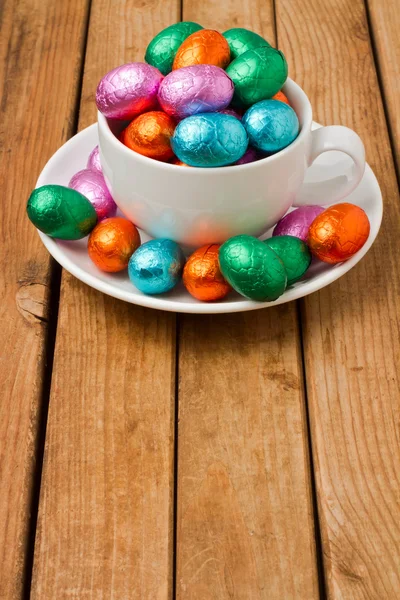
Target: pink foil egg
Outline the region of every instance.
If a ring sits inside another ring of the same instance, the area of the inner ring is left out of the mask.
[[[88,169],[102,173],[102,169],[100,161],[99,151],[99,147],[97,145],[92,151],[89,156],[87,164],[87,169]]]
[[[239,160],[234,163],[234,165],[240,165],[249,163],[254,162],[261,159],[262,157],[260,154],[256,149],[252,147],[248,147],[248,148],[245,153]]]
[[[108,118],[123,120],[129,120],[142,113],[157,107],[157,95],[160,84],[164,77],[159,70],[152,66],[141,62],[125,64],[114,69],[107,73],[101,80],[98,85],[96,93],[96,103],[98,110]]]
[[[166,76],[160,85],[158,99],[163,110],[168,114],[174,117],[182,118],[201,113],[218,111],[227,107],[232,99],[234,88],[232,81],[220,67],[208,64],[200,64],[181,68],[173,71]]]
[[[302,206],[285,215],[276,225],[273,231],[273,236],[288,235],[299,238],[305,242],[307,241],[308,232],[311,224],[318,215],[322,213],[325,209],[320,206]]]
[[[228,108],[218,111],[219,112],[223,114],[229,115],[234,117],[241,121],[242,119],[242,115],[239,114],[236,110]]]
[[[106,183],[102,174],[96,171],[88,169],[84,169],[75,174],[71,179],[69,183],[69,187],[79,192],[89,200],[95,209],[99,220],[109,217],[115,216],[117,207],[107,187]]]

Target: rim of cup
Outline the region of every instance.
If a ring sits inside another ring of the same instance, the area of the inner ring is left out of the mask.
[[[311,128],[312,120],[312,110],[310,102],[303,89],[291,79],[287,78],[282,90],[288,98],[292,106],[295,110],[300,122],[300,132],[296,139],[287,147],[276,153],[256,161],[240,165],[228,165],[224,167],[192,167],[184,169],[178,165],[171,163],[156,160],[133,151],[122,143],[112,131],[109,125],[107,118],[98,110],[98,125],[104,135],[117,152],[122,152],[133,159],[147,164],[151,163],[156,168],[176,171],[176,169],[184,170],[190,177],[190,173],[202,173],[206,175],[211,172],[215,173],[217,172],[226,173],[226,169],[234,169],[237,171],[247,169],[257,168],[267,161],[271,163],[275,161],[294,150],[302,141]]]

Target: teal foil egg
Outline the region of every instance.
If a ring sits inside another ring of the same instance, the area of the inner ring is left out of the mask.
[[[33,190],[27,202],[27,214],[31,222],[41,231],[51,237],[66,240],[78,240],[88,235],[97,223],[97,215],[95,209],[89,200],[76,190],[58,185],[46,185]]]
[[[177,50],[188,36],[204,28],[198,24],[193,22],[179,22],[164,29],[152,39],[146,50],[145,57],[145,61],[149,64],[155,67],[165,76],[172,71],[172,66]]]
[[[251,145],[263,152],[274,153],[279,151],[291,144],[296,138],[299,132],[299,120],[293,108],[286,104],[277,100],[263,100],[257,103],[247,110],[243,117],[242,122],[248,134]]]
[[[235,60],[239,56],[249,50],[263,46],[270,46],[270,44],[262,37],[254,32],[244,28],[232,28],[223,33],[223,35],[228,42],[231,53],[231,61]]]
[[[239,120],[232,116],[220,113],[205,113],[189,117],[180,122],[176,128],[171,141],[172,148],[176,156],[183,162],[191,166],[200,167],[217,167],[229,165],[240,159],[246,151],[248,144],[247,133]]]
[[[262,301],[271,301],[275,300],[284,293],[287,283],[287,275],[282,261],[274,251],[257,238],[245,235],[240,235],[227,240],[221,247],[219,253],[219,263],[221,271],[224,277],[235,290],[242,295],[253,300]]]
[[[167,239],[155,239],[141,245],[134,253],[131,257],[128,266],[128,271],[129,277],[134,286],[142,292],[151,295],[164,293],[171,290],[180,281],[185,261],[184,255],[179,245],[174,241]]]
[[[311,254],[309,249],[305,242],[295,236],[283,235],[270,238],[263,242],[279,256],[283,263],[287,274],[288,282],[288,286],[299,280],[305,273],[309,267],[311,262]]]
[[[249,50],[241,55],[229,64],[226,70],[227,75],[231,78],[235,86],[235,91],[231,105],[241,108],[246,108],[259,101],[270,98],[273,96],[281,89],[287,78],[288,70],[287,63],[283,53],[267,45]]]

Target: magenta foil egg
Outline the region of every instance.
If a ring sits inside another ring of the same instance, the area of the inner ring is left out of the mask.
[[[216,66],[207,64],[200,64],[177,69],[168,74],[161,83],[158,94],[159,103],[164,111],[174,117],[183,118],[200,113],[220,111],[228,106],[232,98],[234,90],[233,83],[224,70]]]
[[[102,173],[102,169],[100,161],[99,150],[99,146],[96,146],[92,151],[89,156],[87,164],[87,169],[88,169]]]
[[[262,157],[258,151],[254,148],[249,146],[245,153],[239,160],[234,163],[234,165],[240,165],[249,163],[254,162],[258,160]]]
[[[108,118],[122,120],[129,120],[144,112],[157,107],[157,95],[160,84],[164,77],[159,70],[152,66],[145,63],[137,63],[130,63],[122,65],[108,72],[101,80],[98,85],[96,93],[96,103],[98,110]]]
[[[219,112],[223,114],[229,115],[234,117],[241,121],[242,120],[242,116],[235,110],[230,108],[226,108],[228,109],[224,109],[217,112]]]
[[[298,208],[287,214],[278,222],[273,231],[273,236],[288,235],[299,238],[305,242],[307,241],[308,232],[311,224],[315,218],[325,210],[322,206],[304,206]]]
[[[102,174],[96,171],[88,169],[84,169],[75,174],[71,179],[69,183],[69,187],[79,192],[89,200],[95,209],[99,220],[109,217],[115,216],[117,207],[107,187],[106,183]]]

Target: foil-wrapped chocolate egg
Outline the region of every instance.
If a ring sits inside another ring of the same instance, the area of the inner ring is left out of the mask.
[[[166,161],[173,157],[173,153],[170,141],[175,129],[176,123],[172,117],[161,111],[150,111],[135,118],[124,131],[121,137],[121,141],[128,147],[138,153],[157,160]]]
[[[89,237],[88,244],[88,253],[90,258],[99,269],[106,272],[118,272],[127,268],[129,260],[133,253],[140,245],[140,236],[138,231],[134,224],[124,218],[118,217],[105,219],[95,227]]]
[[[287,235],[283,236],[278,236],[270,238],[263,242],[276,253],[283,262],[287,275],[287,285],[291,285],[300,279],[305,273],[309,267],[311,262],[311,254],[306,243],[297,237]]]
[[[260,160],[262,157],[258,151],[254,148],[252,147],[248,147],[248,148],[243,156],[233,164],[235,165],[239,165],[246,164]]]
[[[283,102],[271,99],[262,101],[257,103],[247,110],[243,117],[242,122],[246,130],[249,137],[250,144],[259,150],[264,152],[273,153],[278,152],[292,143],[296,138],[299,132],[299,120],[293,108]]]
[[[182,43],[177,52],[173,64],[173,70],[193,65],[205,64],[209,64],[217,66],[223,69],[227,67],[230,61],[230,49],[227,40],[217,31],[207,29],[203,29],[192,34]]]
[[[360,250],[367,240],[370,232],[370,225],[369,220],[364,210],[357,206],[349,203],[340,203],[325,210],[315,218],[310,227],[307,242],[313,255],[325,262],[332,264],[340,263],[349,259],[359,250]]]
[[[246,108],[262,100],[270,98],[278,92],[286,81],[288,72],[287,63],[283,53],[269,46],[263,46],[248,51],[241,55],[229,64],[226,70],[227,74],[232,80],[235,87],[235,91],[232,102],[234,106]]]
[[[129,277],[134,286],[142,292],[146,294],[160,294],[171,290],[180,281],[185,261],[184,255],[179,245],[174,241],[167,239],[155,239],[143,244],[131,257],[128,268]]]
[[[311,206],[302,206],[288,213],[283,217],[282,217],[273,230],[273,236],[292,236],[297,237],[306,243],[310,225],[317,216],[325,210],[322,206],[313,205]]]
[[[206,112],[214,112],[226,108],[229,104],[232,98],[234,90],[233,83],[222,69],[213,65],[204,64],[185,67],[172,72],[165,77],[159,88],[158,99],[163,110],[171,116],[182,118],[195,114]]]
[[[104,177],[100,172],[88,169],[84,169],[75,174],[71,179],[68,186],[69,187],[79,192],[89,200],[95,209],[99,220],[109,217],[115,216],[117,207],[107,187]]]
[[[145,58],[146,62],[157,68],[164,76],[171,72],[174,59],[178,49],[188,36],[197,31],[203,29],[200,25],[194,22],[185,21],[174,24],[164,29],[154,37],[148,46],[146,51]]]
[[[234,117],[241,121],[242,119],[242,115],[237,111],[231,108],[227,108],[222,110],[216,111],[222,114],[224,114],[229,115]]]
[[[94,208],[87,198],[80,193],[70,188],[58,185],[45,185],[34,190],[29,197],[27,205],[27,215],[31,222],[41,231],[51,237],[66,240],[77,240],[87,236],[97,223],[97,215]]]
[[[235,60],[239,56],[249,50],[264,46],[271,46],[264,38],[252,31],[244,28],[233,28],[224,32],[223,35],[228,42],[231,54],[231,61]]]
[[[240,121],[234,117],[218,113],[205,113],[186,118],[178,124],[171,142],[174,153],[182,161],[192,166],[199,167],[219,167],[234,163],[241,158],[247,149],[248,141],[246,132]]]
[[[235,290],[242,295],[253,300],[264,301],[271,301],[275,300],[284,293],[287,283],[287,275],[282,261],[274,251],[257,238],[245,235],[240,235],[227,240],[221,247],[219,253],[219,262],[221,271],[224,277]]]
[[[183,284],[192,296],[199,300],[207,302],[221,300],[232,290],[231,286],[227,283],[223,277],[219,267],[218,257],[220,245],[214,244],[206,245],[198,249],[188,258],[183,271]]]
[[[173,164],[177,166],[189,167],[191,166],[187,164],[177,158],[175,158],[170,161],[170,164]]]
[[[286,104],[290,105],[289,101],[286,95],[281,91],[280,91],[276,93],[271,99],[280,101],[285,103]]]
[[[89,156],[88,159],[87,165],[87,169],[90,169],[94,171],[99,171],[97,172],[102,173],[102,169],[100,159],[99,150],[99,146],[97,145],[92,151]]]
[[[135,62],[122,65],[108,72],[99,82],[96,93],[96,103],[98,110],[108,118],[120,120],[129,120],[142,113],[157,107],[157,97],[158,89],[163,77],[160,71],[151,65],[144,63]]]

